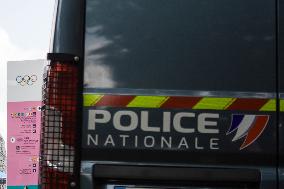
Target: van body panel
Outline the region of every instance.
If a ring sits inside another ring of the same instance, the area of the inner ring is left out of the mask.
[[[112,95],[138,97],[176,97],[210,99],[245,99],[247,103],[260,99],[275,100],[277,95],[276,46],[276,1],[227,1],[223,0],[216,2],[209,1],[177,0],[154,1],[146,0],[88,0],[84,1],[68,0],[59,0],[53,37],[52,52],[73,54],[80,57],[80,67],[85,70],[82,77],[83,99],[85,95],[102,95],[98,102],[102,104],[105,96]],[[277,188],[277,169],[279,178],[279,188],[283,187],[283,129],[277,125],[279,115],[279,126],[284,124],[283,112],[279,113],[274,109],[268,111],[239,109],[235,110],[206,108],[202,109],[167,107],[130,107],[131,100],[127,106],[116,106],[111,104],[104,106],[82,106],[81,177],[81,188],[97,188],[94,167],[98,165],[148,166],[201,168],[254,170],[259,173],[261,178],[256,188]],[[237,140],[233,141],[238,129],[229,133],[235,115],[249,116],[269,116],[269,121],[256,140],[243,149],[240,149],[248,134],[248,130]],[[202,133],[198,127],[201,114],[216,114],[219,118],[205,118],[213,128],[218,128],[218,133]],[[283,40],[281,36],[283,29],[279,24],[279,70],[279,91],[283,100],[284,87],[282,82],[284,75],[281,62],[282,58]],[[106,112],[94,118],[104,120],[99,116],[110,115],[110,119],[96,123],[95,131],[90,124],[90,112]],[[137,128],[130,131],[120,131],[116,128],[129,126],[131,119],[130,114],[138,119]],[[149,147],[153,138],[161,141],[164,136],[164,145],[168,145],[171,136],[171,148],[155,143],[154,147]],[[161,132],[165,125],[163,119],[169,115],[171,132]],[[142,130],[142,119],[150,127],[160,128],[159,132]],[[94,137],[88,141],[94,144],[95,136],[99,134],[98,145],[87,145],[89,135]],[[120,135],[129,135],[130,142],[124,145]],[[190,134],[176,131],[181,127],[185,129],[195,129]],[[136,136],[142,146],[135,147]],[[110,134],[117,144],[113,145],[111,139],[107,139]],[[279,20],[284,19],[281,10]],[[128,114],[119,116],[121,111]],[[174,119],[179,122],[174,127]],[[188,140],[188,148],[183,139]],[[279,10],[284,6],[280,2]],[[188,114],[188,117],[177,117]],[[279,160],[280,168],[276,168]],[[119,122],[113,122],[116,117]],[[213,126],[216,121],[217,127]],[[144,144],[146,136],[146,147]]]

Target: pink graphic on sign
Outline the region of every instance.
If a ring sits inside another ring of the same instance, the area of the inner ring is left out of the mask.
[[[7,112],[8,120],[7,139],[8,151],[7,156],[8,162],[8,181],[8,186],[27,185],[38,185],[39,159],[39,153],[40,133],[41,111],[40,113],[41,101],[31,101],[29,102],[8,102],[8,107]]]

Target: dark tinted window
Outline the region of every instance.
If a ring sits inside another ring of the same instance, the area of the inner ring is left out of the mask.
[[[90,88],[117,88],[150,89],[204,90],[241,91],[256,91],[261,92],[274,91],[275,87],[274,26],[274,1],[260,0],[240,0],[236,1],[231,0],[125,0],[87,0],[85,64],[85,87]]]

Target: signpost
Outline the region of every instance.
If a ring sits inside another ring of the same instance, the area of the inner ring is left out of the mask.
[[[34,60],[32,61],[28,61],[8,62],[8,70],[7,74],[8,86],[8,92],[7,97],[8,101],[7,108],[8,123],[7,134],[7,173],[8,171],[7,180],[8,189],[22,189],[27,186],[30,189],[38,189],[39,156],[40,134],[41,112],[41,93],[43,69],[45,64],[45,60]]]

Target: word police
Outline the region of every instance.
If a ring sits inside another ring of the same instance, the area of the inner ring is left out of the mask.
[[[112,117],[111,113],[106,110],[89,110],[88,130],[95,130],[100,125],[110,123],[112,119],[112,124],[107,124],[112,126],[117,130],[127,132],[132,131],[140,127],[141,130],[147,132],[162,132],[164,133],[171,132],[173,128],[176,132],[183,133],[194,133],[196,132],[210,134],[216,134],[220,132],[217,126],[217,121],[219,117],[219,114],[213,113],[202,113],[198,114],[190,112],[180,112],[173,114],[170,112],[163,112],[162,125],[158,126],[150,125],[149,120],[149,111],[141,111],[140,114],[133,111],[125,110],[115,112]],[[195,125],[190,126],[186,124],[182,125],[182,120],[186,118],[189,119],[197,119],[197,129]],[[122,123],[122,118],[129,120],[127,123]]]

